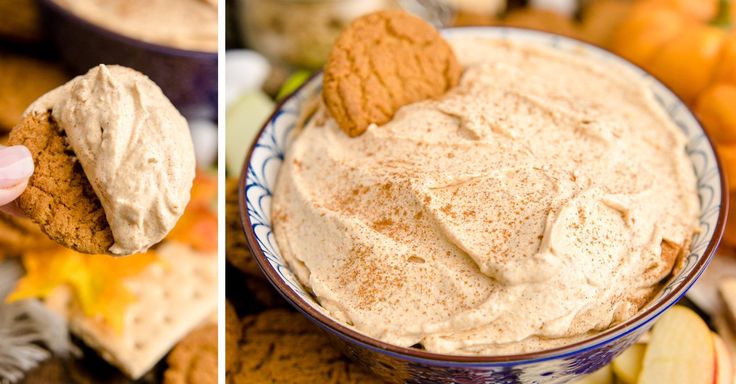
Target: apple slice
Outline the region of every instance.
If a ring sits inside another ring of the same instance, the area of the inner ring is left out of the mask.
[[[621,380],[625,384],[636,384],[640,373],[642,369],[642,365],[647,345],[638,343],[632,346],[612,361],[612,369],[617,378]]]
[[[589,375],[577,380],[572,382],[571,384],[613,384],[613,376],[610,365],[607,365],[602,368],[594,372]]]
[[[256,137],[259,130],[270,114],[274,107],[274,103],[266,95],[259,91],[255,91],[245,94],[235,101],[227,108],[226,115],[226,143],[225,154],[227,167],[232,174],[239,174],[248,151],[249,147]]]
[[[724,313],[721,313],[712,317],[713,323],[720,338],[723,342],[731,358],[731,366],[733,369],[734,383],[736,383],[736,336]]]
[[[715,355],[716,359],[716,379],[713,384],[734,384],[734,375],[732,361],[730,353],[723,339],[717,334],[713,333]]]
[[[649,344],[646,350],[638,384],[713,384],[715,377],[715,369],[716,365],[715,356],[714,339],[710,330],[703,320],[691,310],[681,306],[675,306],[664,314],[654,326]]]

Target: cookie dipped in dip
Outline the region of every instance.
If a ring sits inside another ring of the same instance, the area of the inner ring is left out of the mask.
[[[195,173],[194,151],[187,122],[166,97],[158,86],[143,74],[126,67],[99,65],[39,98],[28,108],[22,121],[11,131],[9,143],[29,147],[36,169],[25,191],[17,201],[18,206],[54,241],[81,252],[120,255],[141,253],[162,240],[175,225],[187,206]]]

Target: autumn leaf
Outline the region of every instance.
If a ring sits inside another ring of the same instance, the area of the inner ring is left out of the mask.
[[[203,171],[199,170],[195,178],[191,194],[190,202],[181,218],[166,238],[172,240],[189,245],[196,250],[204,252],[217,251],[217,232],[218,224],[216,210],[213,210],[213,201],[216,201],[217,193],[217,179]]]
[[[194,180],[193,187],[191,192],[190,205],[203,205],[209,207],[213,206],[212,202],[216,200],[218,187],[216,175],[209,174],[208,172],[198,169]]]
[[[28,252],[21,257],[27,274],[18,282],[15,289],[8,297],[8,302],[31,298],[44,298],[51,294],[58,287],[67,286],[72,289],[75,302],[86,317],[98,318],[105,322],[117,333],[121,333],[124,325],[124,317],[127,307],[137,299],[126,287],[125,280],[139,274],[154,263],[160,262],[155,252],[150,251],[142,254],[116,258],[104,255],[94,255],[82,254],[69,249],[58,247],[51,250]]]

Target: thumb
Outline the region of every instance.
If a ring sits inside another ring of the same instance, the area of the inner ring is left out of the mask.
[[[12,201],[20,195],[26,187],[28,180],[34,171],[34,166],[32,157],[30,152],[25,146],[12,146],[10,147],[0,147],[0,206],[7,204]]]

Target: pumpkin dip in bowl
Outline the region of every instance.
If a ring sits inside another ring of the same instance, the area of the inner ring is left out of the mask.
[[[631,318],[659,291],[698,227],[699,204],[694,171],[685,151],[686,138],[655,99],[646,82],[629,67],[613,61],[556,50],[534,43],[472,37],[457,37],[448,39],[465,71],[458,85],[441,97],[405,105],[387,124],[372,125],[359,137],[345,135],[323,105],[303,128],[295,131],[275,186],[272,207],[273,230],[280,252],[298,278],[331,317],[371,337],[402,347],[418,345],[430,352],[466,355],[494,355],[534,352],[570,344]]]

